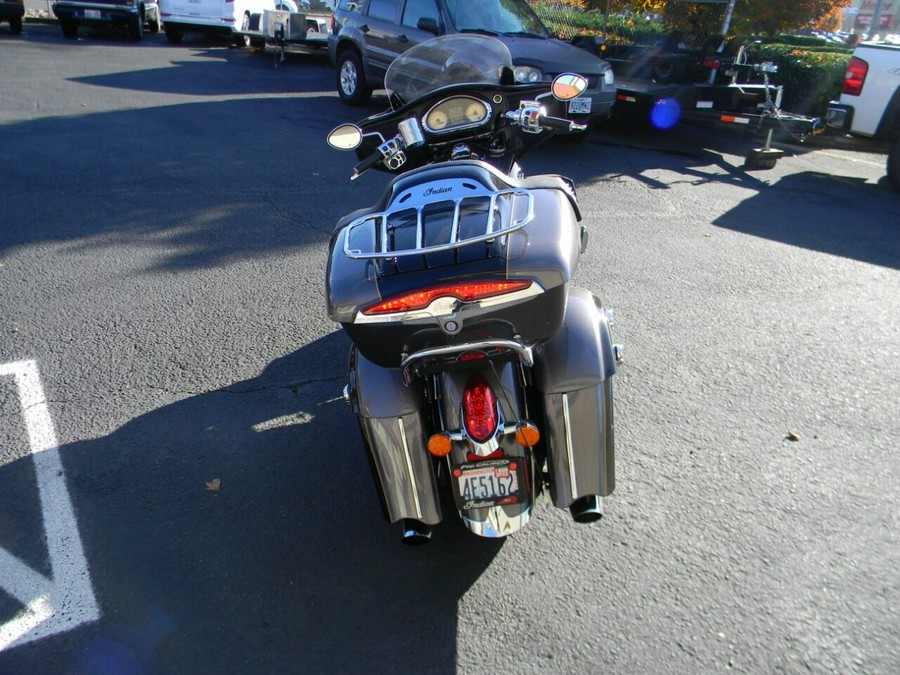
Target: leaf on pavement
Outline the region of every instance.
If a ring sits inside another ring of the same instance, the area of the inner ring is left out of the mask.
[[[790,441],[795,442],[799,441],[800,439],[799,435],[792,431],[788,431],[786,438]]]
[[[219,478],[215,478],[210,481],[206,482],[206,490],[213,492],[218,492],[221,486],[221,482]]]

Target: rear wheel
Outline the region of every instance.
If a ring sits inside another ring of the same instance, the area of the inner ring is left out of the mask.
[[[179,29],[172,27],[166,26],[164,28],[166,37],[169,42],[175,44],[181,43],[183,38],[183,32]]]
[[[887,161],[887,171],[889,182],[895,190],[900,191],[900,138],[895,143],[888,156]]]
[[[71,20],[60,20],[60,25],[62,32],[64,36],[69,39],[73,39],[77,38],[78,34],[78,28],[77,23]]]
[[[142,40],[144,35],[144,12],[142,6],[138,15],[130,20],[129,27],[130,38],[135,41]]]
[[[346,104],[354,106],[363,105],[371,98],[372,90],[366,82],[360,55],[353,49],[347,49],[339,55],[337,67],[337,87],[340,98]]]

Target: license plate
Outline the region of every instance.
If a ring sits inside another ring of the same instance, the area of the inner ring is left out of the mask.
[[[490,507],[502,504],[515,504],[523,500],[522,487],[524,483],[524,465],[522,460],[500,459],[454,466],[452,472],[455,482],[456,492],[455,496],[458,507],[462,510],[467,510]]]
[[[101,12],[98,10],[87,9],[83,11],[86,19],[90,19],[99,20],[101,17]]]
[[[590,98],[583,97],[581,98],[576,98],[569,101],[569,113],[591,113],[592,99]]]

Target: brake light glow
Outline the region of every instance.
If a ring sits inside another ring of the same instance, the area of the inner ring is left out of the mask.
[[[442,297],[452,297],[464,302],[470,302],[514,292],[529,288],[533,283],[529,280],[508,280],[504,281],[476,281],[448,284],[425,289],[421,289],[389,298],[366,308],[361,312],[365,315],[387,314],[424,309],[436,299]]]
[[[854,56],[849,63],[842,89],[842,94],[857,96],[861,95],[862,89],[864,83],[868,72],[869,64],[864,60]]]
[[[466,430],[471,439],[479,443],[487,441],[495,432],[498,426],[497,407],[496,399],[490,386],[481,374],[476,372],[470,376],[465,389],[462,402],[463,416]]]

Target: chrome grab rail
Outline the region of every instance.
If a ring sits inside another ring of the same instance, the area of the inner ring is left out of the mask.
[[[423,349],[405,357],[400,364],[400,368],[403,374],[404,381],[408,384],[412,381],[410,375],[410,368],[417,362],[426,359],[488,349],[503,348],[516,352],[524,364],[531,368],[534,364],[533,349],[513,340],[499,339],[492,339],[461,344]]]

